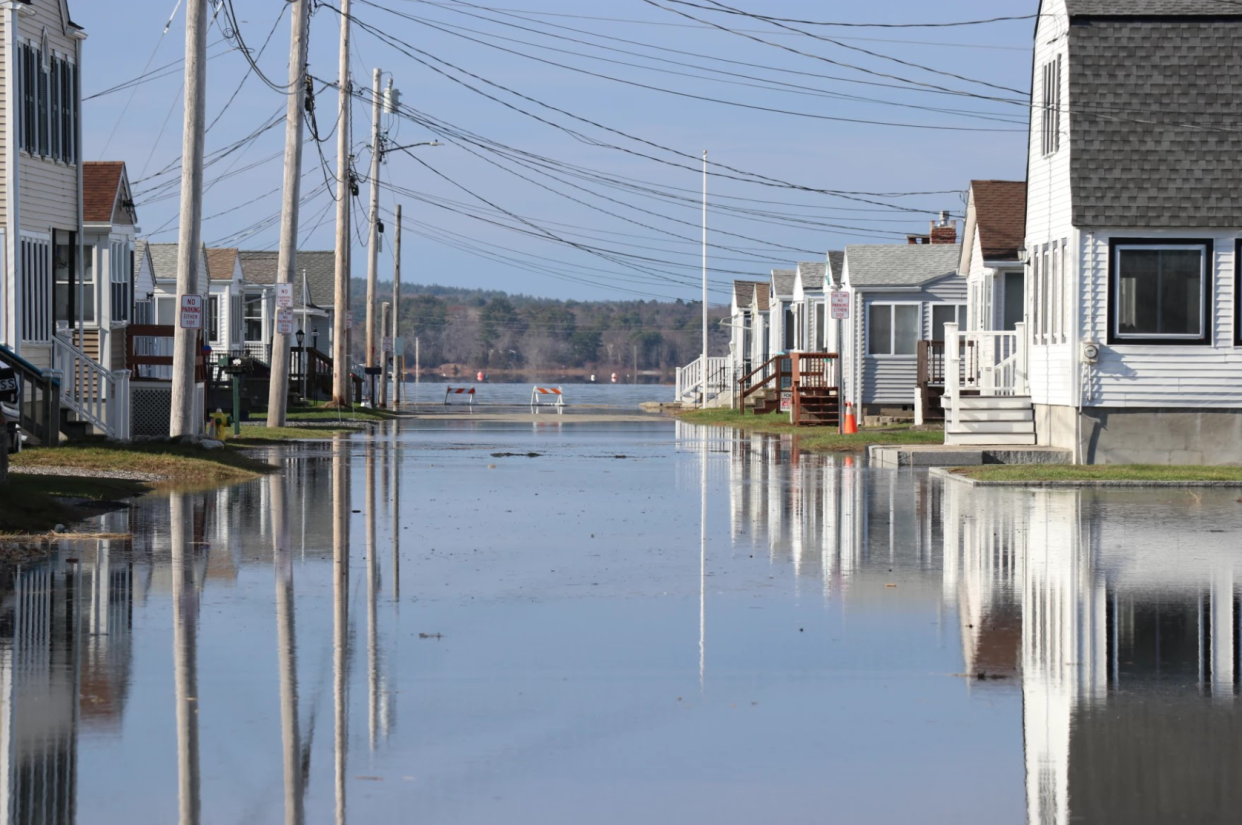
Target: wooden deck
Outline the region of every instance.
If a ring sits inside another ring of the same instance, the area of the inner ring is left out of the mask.
[[[796,426],[826,426],[841,427],[841,401],[839,375],[839,356],[834,353],[791,353],[777,356],[738,381],[738,408],[744,415],[748,407],[756,414],[768,414],[782,410],[782,400],[787,398],[792,423]]]

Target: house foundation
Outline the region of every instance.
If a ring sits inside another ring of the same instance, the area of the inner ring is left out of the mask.
[[[1225,410],[1086,407],[1079,418],[1074,407],[1034,405],[1039,444],[1073,451],[1076,437],[1079,441],[1078,455],[1082,464],[1135,464],[1224,466],[1242,464],[1242,408]]]

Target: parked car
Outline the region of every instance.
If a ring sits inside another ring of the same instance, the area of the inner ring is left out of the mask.
[[[0,403],[0,417],[3,421],[4,426],[8,433],[8,453],[19,453],[27,438],[26,434],[22,432],[19,425],[20,417],[16,408],[4,403]]]

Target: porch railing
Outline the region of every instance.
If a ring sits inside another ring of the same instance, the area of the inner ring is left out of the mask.
[[[17,372],[19,379],[19,398],[15,406],[18,411],[20,428],[33,436],[42,444],[56,444],[59,436],[61,386],[59,376],[48,371],[40,370],[4,346],[0,346],[0,362]]]
[[[958,404],[963,390],[977,391],[980,396],[1021,397],[1029,394],[1028,349],[1024,324],[1019,323],[1014,332],[980,331],[960,333],[957,324],[945,324],[945,395],[950,413],[949,424],[951,428],[959,423]]]
[[[111,439],[125,441],[129,440],[131,431],[129,403],[130,398],[129,385],[130,372],[126,370],[110,372],[64,336],[58,334],[53,336],[52,361],[54,371],[61,377],[61,403]]]
[[[675,400],[681,402],[699,402],[701,397],[709,401],[731,391],[732,385],[732,374],[731,359],[727,357],[709,357],[705,368],[702,356],[685,367],[679,367],[676,371],[676,388]]]

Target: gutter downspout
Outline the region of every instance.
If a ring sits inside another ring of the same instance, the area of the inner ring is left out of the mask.
[[[19,324],[18,308],[23,302],[18,265],[18,251],[20,242],[19,155],[18,147],[20,130],[23,126],[18,117],[15,60],[19,8],[17,2],[8,2],[3,9],[5,17],[5,114],[9,132],[5,137],[5,196],[7,236],[4,243],[5,268],[4,281],[5,306],[0,318],[0,341],[5,341],[14,353],[21,355],[21,340],[24,333]]]

